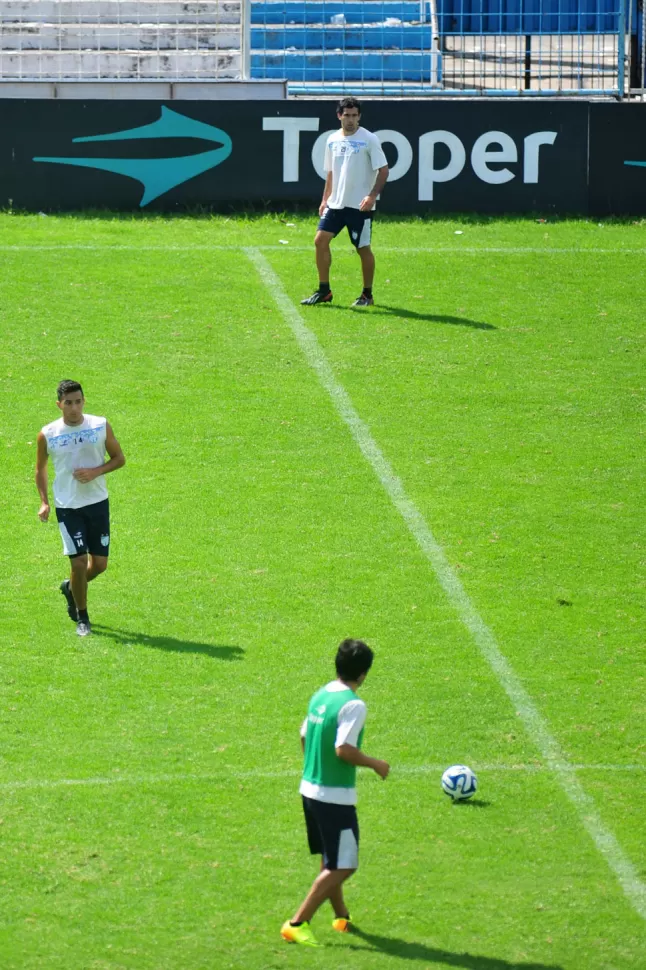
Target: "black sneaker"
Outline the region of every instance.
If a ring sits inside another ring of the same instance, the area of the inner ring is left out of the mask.
[[[372,296],[367,296],[366,294],[362,293],[358,299],[353,302],[352,306],[361,307],[370,306],[374,306],[374,300]]]
[[[301,305],[314,305],[320,303],[332,302],[333,296],[332,292],[323,293],[319,290],[317,290],[308,298],[301,300]]]
[[[68,615],[72,622],[77,623],[78,617],[77,609],[70,587],[70,582],[68,578],[61,583],[59,588],[61,593],[65,596],[67,603],[67,609]]]
[[[89,621],[83,621],[81,620],[77,622],[76,632],[79,637],[85,637],[91,634],[91,625]]]

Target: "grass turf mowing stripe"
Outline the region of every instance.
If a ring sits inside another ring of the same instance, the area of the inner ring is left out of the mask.
[[[178,783],[219,781],[230,779],[276,779],[300,777],[300,772],[292,769],[276,771],[250,770],[230,771],[226,765],[218,772],[203,772],[150,775],[122,775],[110,777],[69,778],[57,779],[31,779],[0,782],[0,791],[10,794],[15,791],[72,787],[125,785],[137,786],[174,784]],[[542,765],[510,765],[492,764],[474,764],[474,773],[523,772],[534,773],[552,770],[550,766]],[[646,771],[646,765],[571,764],[568,769],[575,771],[623,772]],[[403,766],[390,771],[393,776],[437,773],[441,774],[447,765],[427,764],[416,766]]]
[[[581,254],[606,255],[646,255],[646,248],[553,247],[494,247],[484,246],[480,247],[464,246],[457,243],[453,246],[409,247],[405,246],[379,246],[379,252],[386,253],[419,254],[423,253],[448,255],[453,254],[473,255],[484,254],[562,254],[566,255]],[[70,244],[8,244],[0,245],[0,252],[95,251],[124,252],[141,252],[244,251],[248,248],[237,245],[211,244],[164,244],[148,245],[119,244],[109,245],[74,243]],[[314,244],[302,245],[294,245],[288,241],[284,244],[261,244],[252,248],[261,251],[286,251],[311,252]]]
[[[306,327],[299,311],[292,303],[279,278],[262,252],[257,247],[245,247],[244,251],[275,301],[304,355],[330,397],[337,412],[349,429],[355,441],[432,567],[441,586],[524,723],[528,734],[557,778],[564,792],[576,810],[582,823],[617,878],[626,896],[642,919],[646,919],[646,887],[614,835],[604,824],[591,797],[584,791],[558,742],[518,677],[502,653],[492,632],[483,621],[418,508],[412,501],[373,437],[368,427],[358,414],[349,396],[337,379],[314,333]]]

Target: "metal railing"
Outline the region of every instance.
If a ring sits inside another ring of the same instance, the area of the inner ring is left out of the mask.
[[[470,3],[465,0],[447,0],[440,27],[443,34],[444,82],[447,89],[483,91],[490,93],[510,95],[618,95],[624,88],[625,22],[626,0],[545,0],[531,3],[518,0],[501,0],[485,3]]]
[[[287,77],[291,94],[356,92],[416,95],[426,94],[515,96],[580,95],[622,96],[625,92],[626,42],[626,12],[637,0],[434,0],[430,3],[408,0],[252,0],[251,68],[253,77]]]
[[[332,94],[346,92],[392,95],[416,94],[439,90],[442,85],[436,0],[290,0],[251,0],[252,77],[287,78],[291,94]]]
[[[646,5],[642,1],[641,8],[641,20],[640,25],[641,29],[639,33],[641,48],[638,52],[639,66],[639,85],[641,89],[639,93],[642,101],[646,99],[646,12],[644,8]]]
[[[359,93],[378,95],[610,96],[645,95],[646,39],[643,0],[0,0],[0,80],[140,80],[287,79],[292,95]]]

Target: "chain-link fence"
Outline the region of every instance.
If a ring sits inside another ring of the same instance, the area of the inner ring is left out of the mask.
[[[253,77],[288,78],[290,92],[295,94],[340,93],[351,87],[353,92],[388,94],[420,93],[441,88],[441,62],[435,4],[418,0],[251,0],[251,68]]]
[[[627,6],[634,0],[388,0],[252,0],[252,72],[255,77],[288,78],[292,94],[338,93],[351,90],[373,94],[520,95],[576,94],[615,95],[624,91],[624,56]]]
[[[98,0],[0,0],[0,78],[13,80],[118,79],[144,80],[219,79],[249,77],[248,41],[249,31],[244,17],[249,5],[242,0]]]
[[[618,96],[644,89],[644,24],[642,0],[0,0],[0,79],[63,80],[67,79],[148,80],[287,79],[292,95],[359,93],[378,95],[491,95],[502,96],[589,95]]]
[[[460,90],[471,89],[513,94],[618,94],[623,85],[626,0],[547,0],[543,3],[502,0],[496,2],[472,4],[460,0],[445,4],[448,8],[441,19],[443,38],[445,87]]]
[[[646,18],[643,0],[639,0],[638,5],[638,19],[635,32],[635,36],[640,39],[637,45],[631,45],[631,52],[634,52],[634,60],[639,66],[639,72],[636,83],[641,89],[640,93],[642,101],[646,99]],[[634,71],[631,78],[634,82]]]

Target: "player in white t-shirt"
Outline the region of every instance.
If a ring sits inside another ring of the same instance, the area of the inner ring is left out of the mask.
[[[372,292],[375,267],[375,261],[371,246],[372,222],[376,201],[388,178],[387,160],[377,136],[360,125],[361,105],[355,98],[347,97],[338,102],[337,116],[341,124],[340,130],[332,134],[327,140],[324,165],[326,180],[322,201],[319,207],[320,219],[315,239],[316,263],[319,275],[319,286],[312,296],[300,302],[306,305],[331,302],[333,298],[329,280],[331,261],[330,241],[345,227],[361,259],[363,282],[362,294],[352,306],[369,306],[374,304]]]
[[[63,552],[70,558],[71,576],[60,584],[60,589],[66,599],[68,614],[77,625],[77,635],[86,637],[91,631],[87,607],[87,584],[107,569],[110,535],[108,494],[104,475],[125,465],[125,457],[110,425],[105,418],[83,413],[85,400],[81,384],[65,379],[59,383],[57,390],[57,405],[63,416],[43,427],[37,437],[37,458],[35,479],[41,502],[38,516],[42,522],[48,522],[50,511],[48,492],[48,459],[52,457],[55,473],[53,492],[56,515],[63,542]],[[110,459],[105,461],[106,451]]]

